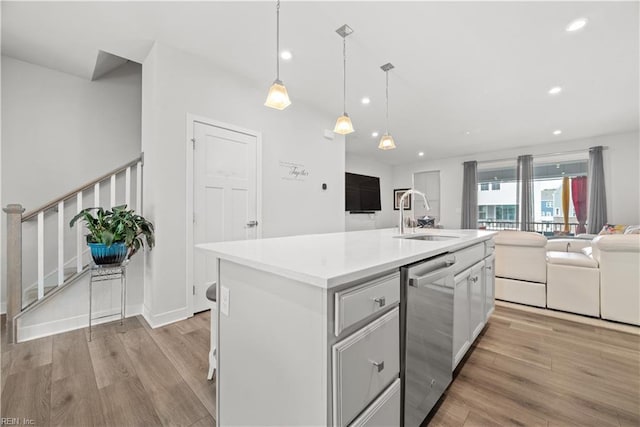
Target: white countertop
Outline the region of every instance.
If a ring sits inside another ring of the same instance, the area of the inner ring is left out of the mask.
[[[453,251],[490,238],[497,232],[477,230],[417,229],[415,234],[429,234],[454,236],[458,238],[442,241],[427,241],[397,238],[397,229],[387,229],[318,234],[251,240],[198,244],[196,248],[213,252],[216,257],[327,289],[355,280],[386,271],[443,253]]]

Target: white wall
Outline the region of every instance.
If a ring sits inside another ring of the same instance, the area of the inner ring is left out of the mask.
[[[141,148],[141,68],[140,64],[128,63],[94,82],[8,57],[2,55],[2,116],[1,203],[3,207],[10,203],[20,203],[29,211],[139,156]],[[129,277],[130,303],[137,307],[142,305],[142,278],[141,265],[137,269],[133,266]],[[42,322],[60,320],[78,313],[63,313],[44,307],[38,317]],[[25,256],[25,272],[37,267],[27,259],[35,252],[35,240],[30,239],[28,224],[23,242],[28,252]],[[2,308],[5,312],[6,277],[2,273]],[[46,265],[57,255],[45,253]],[[6,226],[6,216],[2,214],[2,231]],[[82,299],[74,304],[87,304],[88,300]],[[1,246],[4,250],[6,243],[3,236]],[[47,246],[56,247],[50,239]],[[108,198],[108,193],[103,190],[102,195]],[[1,263],[6,262],[4,255]]]
[[[392,227],[396,224],[395,220],[398,211],[393,211],[393,189],[392,166],[381,163],[371,159],[347,153],[345,164],[345,172],[378,177],[380,178],[381,206],[382,210],[373,214],[350,214],[345,211],[345,227],[346,231],[380,228],[387,228]]]
[[[632,224],[640,224],[640,193],[639,189],[640,179],[640,142],[638,132],[601,136],[557,143],[551,143],[494,152],[485,152],[464,156],[444,159],[428,160],[410,165],[394,166],[393,171],[394,188],[407,187],[411,185],[413,172],[421,170],[437,169],[441,171],[441,223],[447,228],[460,228],[461,219],[462,187],[463,172],[462,163],[469,160],[486,161],[516,157],[523,154],[542,155],[577,150],[588,151],[589,147],[601,145],[607,147],[603,154],[609,223]]]
[[[229,73],[202,59],[157,42],[143,64],[143,150],[145,154],[144,185],[144,212],[156,225],[157,245],[147,258],[144,315],[153,326],[189,316],[186,276],[186,216],[185,207],[187,127],[186,116],[190,113],[262,133],[263,155],[262,162],[263,180],[262,184],[263,214],[261,224],[263,237],[338,231],[344,230],[344,175],[345,167],[344,138],[337,135],[333,141],[323,138],[323,131],[333,126],[334,116],[308,108],[296,99],[296,93],[290,93],[293,104],[282,112],[262,106],[273,77],[266,69],[264,82],[256,84]],[[304,183],[281,180],[279,160],[304,164],[310,175]],[[321,189],[322,182],[328,185],[326,192]]]
[[[2,60],[2,146],[3,150],[2,167],[3,182],[2,205],[20,202],[28,211],[77,187],[133,159],[141,153],[141,72],[139,64],[128,63],[94,82],[4,56]]]

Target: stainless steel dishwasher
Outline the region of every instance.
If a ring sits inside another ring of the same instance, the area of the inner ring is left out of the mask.
[[[402,286],[401,290],[402,298],[401,313],[403,329],[401,333],[401,376],[403,386],[401,396],[402,411],[401,416],[401,425],[408,427],[419,426],[435,405],[452,380],[453,313],[454,293],[454,273],[455,255],[445,254],[402,268],[401,273]]]

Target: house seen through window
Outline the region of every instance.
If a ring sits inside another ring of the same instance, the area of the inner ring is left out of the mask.
[[[537,161],[534,157],[534,222],[529,228],[547,235],[552,235],[564,229],[564,213],[562,204],[563,180],[565,176],[569,178],[568,185],[569,192],[568,219],[572,235],[578,222],[574,205],[572,187],[581,188],[572,184],[573,180],[587,176],[588,165],[587,152],[585,158],[577,160],[554,161],[547,158]],[[478,167],[478,218],[479,226],[488,229],[519,229],[516,172],[516,160],[511,165],[496,167]]]

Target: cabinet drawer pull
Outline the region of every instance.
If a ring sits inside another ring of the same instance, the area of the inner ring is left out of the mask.
[[[384,297],[376,297],[378,298],[374,298],[374,302],[375,302],[380,306],[378,307],[382,307],[386,305],[386,298]]]
[[[470,281],[474,283],[478,282],[478,276],[473,276],[475,277],[471,277],[470,280]]]
[[[382,372],[380,371],[384,370],[384,361],[379,362],[371,361],[372,364],[376,367],[378,372]]]

